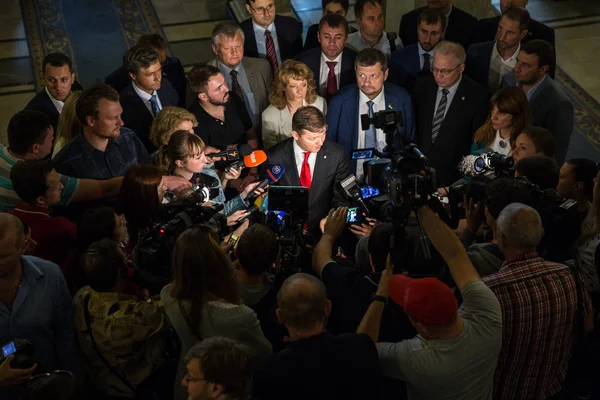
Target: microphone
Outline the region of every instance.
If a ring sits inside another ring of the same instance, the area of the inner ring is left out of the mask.
[[[285,167],[280,164],[276,164],[268,168],[266,172],[266,179],[263,180],[248,197],[253,198],[259,195],[258,189],[264,189],[268,185],[278,182],[280,178],[281,178],[285,171]]]
[[[370,213],[368,206],[364,203],[361,191],[356,181],[356,177],[353,175],[351,175],[341,181],[340,184],[347,197],[358,202],[363,208],[367,215],[371,214]]]
[[[243,221],[249,217],[249,216],[255,212],[257,212],[259,209],[255,204],[247,209],[245,214],[237,220],[236,221],[237,224],[241,223]]]
[[[475,176],[479,174],[475,170],[475,161],[480,157],[473,155],[468,155],[463,157],[459,164],[457,168],[461,175],[466,176]]]
[[[252,153],[252,147],[247,144],[242,144],[240,145],[227,145],[226,150],[216,153],[209,154],[206,156],[213,157],[226,157],[228,161],[235,161]]]
[[[266,161],[267,157],[265,152],[261,150],[256,150],[247,155],[244,156],[243,159],[232,163],[225,167],[225,172],[229,172],[232,169],[237,169],[246,167],[251,168],[259,165]]]

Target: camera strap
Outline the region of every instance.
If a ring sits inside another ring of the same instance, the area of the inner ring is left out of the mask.
[[[89,311],[89,306],[90,296],[88,295],[84,300],[84,316],[86,324],[93,346],[97,353],[100,358],[106,367],[126,386],[135,394],[136,390],[123,375],[120,374],[108,361],[102,354],[96,343],[91,325],[91,317]]]

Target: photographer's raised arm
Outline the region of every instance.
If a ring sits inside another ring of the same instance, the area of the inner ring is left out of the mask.
[[[448,265],[453,278],[459,290],[462,290],[466,284],[472,281],[480,279],[470,260],[462,243],[453,231],[427,206],[418,211],[424,230],[431,241]]]

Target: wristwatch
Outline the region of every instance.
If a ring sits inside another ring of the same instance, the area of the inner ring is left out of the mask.
[[[374,295],[371,300],[371,302],[379,301],[385,304],[387,304],[388,298],[380,295]]]

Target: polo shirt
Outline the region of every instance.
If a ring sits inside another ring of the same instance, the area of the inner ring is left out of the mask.
[[[87,140],[82,133],[69,142],[53,159],[56,170],[60,173],[80,178],[104,180],[124,176],[129,167],[138,164],[152,164],[151,158],[137,135],[130,129],[123,127],[120,132],[120,136],[109,140],[108,144],[104,152],[95,149]]]

